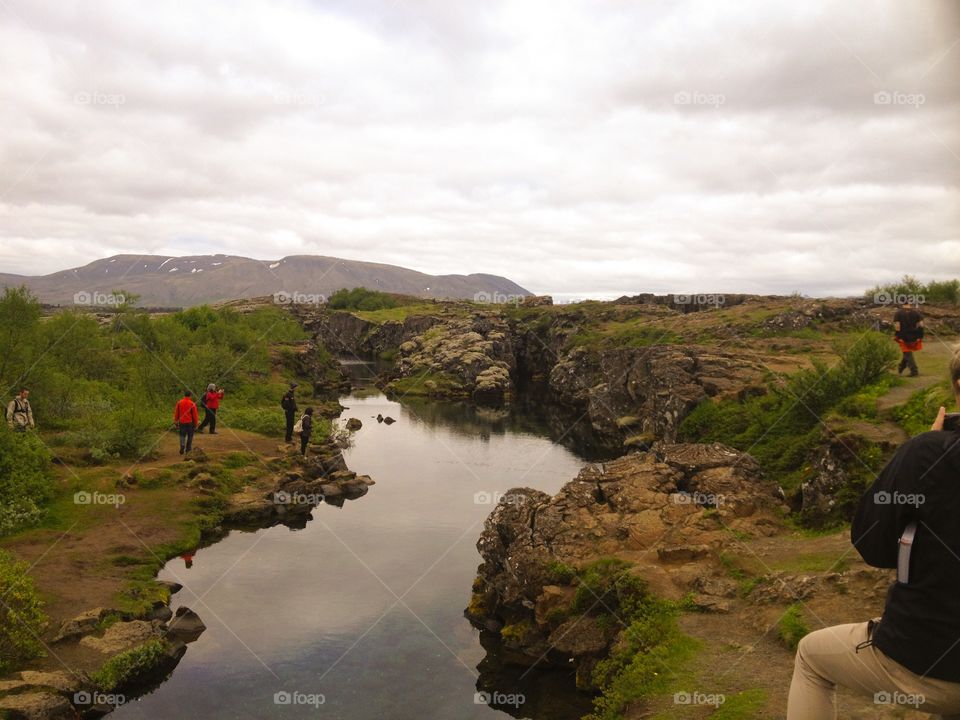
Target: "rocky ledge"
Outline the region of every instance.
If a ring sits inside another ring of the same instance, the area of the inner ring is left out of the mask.
[[[340,449],[332,443],[310,445],[308,456],[303,457],[291,450],[289,446],[279,446],[279,452],[289,455],[289,466],[279,472],[272,480],[272,487],[265,493],[262,486],[252,486],[232,497],[224,517],[224,525],[263,527],[304,517],[318,504],[325,503],[340,506],[347,500],[358,498],[366,494],[375,481],[367,475],[360,475],[348,469]]]
[[[730,583],[717,560],[720,551],[742,531],[761,536],[777,534],[781,528],[780,516],[784,509],[773,484],[766,482],[752,457],[720,444],[655,444],[649,452],[629,454],[607,463],[587,466],[554,496],[525,487],[509,491],[490,515],[477,545],[483,559],[466,616],[482,630],[499,633],[514,662],[577,666],[579,686],[590,689],[592,669],[615,646],[623,628],[591,611],[572,611],[580,575],[586,566],[602,558],[615,558],[632,563],[630,570],[653,593],[666,599],[685,599],[705,611],[725,612]]]

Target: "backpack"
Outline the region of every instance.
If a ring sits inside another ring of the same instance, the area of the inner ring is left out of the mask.
[[[288,409],[289,405],[289,401],[290,399],[289,394],[284,394],[281,399],[280,404],[284,410]]]
[[[303,432],[303,421],[306,416],[305,413],[295,424],[293,428],[293,432],[298,434]]]

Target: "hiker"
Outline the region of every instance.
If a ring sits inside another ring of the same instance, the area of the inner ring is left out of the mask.
[[[204,419],[197,429],[197,433],[202,434],[208,424],[210,428],[210,435],[216,434],[216,426],[217,414],[220,402],[223,398],[225,393],[223,389],[217,387],[214,383],[210,383],[201,399],[201,407],[205,409]]]
[[[313,416],[314,410],[312,407],[307,407],[303,416],[298,423],[300,436],[301,455],[306,456],[306,449],[312,433]]]
[[[922,433],[902,445],[861,500],[850,530],[853,544],[869,565],[881,568],[897,568],[897,579],[888,590],[883,616],[879,620],[829,627],[806,635],[798,646],[788,703],[787,720],[819,720],[836,717],[835,689],[838,684],[882,702],[888,700],[947,718],[960,718],[960,571],[960,494],[955,491],[960,472],[960,434],[943,430],[945,409],[941,407],[930,432]],[[949,377],[960,408],[960,348],[953,354]]]
[[[199,420],[197,406],[193,400],[191,391],[186,390],[183,397],[177,403],[174,410],[174,423],[178,426],[180,445],[179,454],[189,453],[192,449],[192,443],[195,429]]]
[[[24,432],[29,428],[34,428],[35,426],[31,405],[28,399],[30,392],[24,388],[8,403],[6,410],[6,417],[9,427],[19,432]]]
[[[293,436],[295,420],[294,420],[298,407],[295,398],[295,390],[298,385],[294,382],[290,382],[288,391],[283,396],[281,400],[281,407],[285,410],[286,427],[285,440],[288,444],[293,442]]]
[[[913,307],[911,303],[905,302],[893,317],[895,332],[894,336],[902,351],[902,357],[897,374],[902,374],[905,369],[910,368],[910,377],[915,377],[920,373],[913,353],[922,350],[922,341],[924,337],[924,331],[923,318],[920,312]]]

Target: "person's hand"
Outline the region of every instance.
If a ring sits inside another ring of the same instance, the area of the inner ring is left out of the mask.
[[[942,406],[939,409],[937,416],[931,427],[931,431],[938,431],[943,430],[944,421],[946,413],[946,408]]]

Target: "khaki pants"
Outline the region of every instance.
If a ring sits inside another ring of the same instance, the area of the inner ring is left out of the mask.
[[[866,641],[868,623],[864,622],[831,627],[810,633],[799,643],[788,701],[787,720],[826,720],[837,717],[835,703],[837,685],[874,699],[880,709],[885,704],[893,703],[931,714],[942,714],[944,720],[960,720],[960,684],[921,676],[910,671],[888,657],[871,645],[856,650],[857,645]]]

